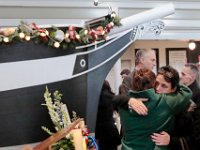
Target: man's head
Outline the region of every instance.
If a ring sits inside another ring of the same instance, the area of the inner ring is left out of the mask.
[[[199,82],[199,73],[198,66],[195,64],[189,63],[185,65],[180,74],[180,82],[188,86],[195,82],[198,84]]]
[[[131,73],[129,69],[123,69],[120,74],[122,78],[123,79],[125,79],[123,78]]]
[[[132,87],[133,85],[132,89],[135,91],[140,91],[152,88],[154,87],[156,76],[154,73],[155,72],[150,71],[149,69],[143,68],[144,69],[135,70],[133,73],[133,81],[132,79],[133,84]]]
[[[171,93],[175,92],[179,83],[179,75],[178,71],[173,68],[170,66],[163,66],[165,67],[161,67],[158,71],[157,77],[156,78],[155,87],[155,91],[158,93]]]
[[[150,70],[154,70],[153,69],[156,65],[156,58],[155,51],[151,49],[141,49],[137,51],[135,58],[135,64],[137,69],[145,68]]]

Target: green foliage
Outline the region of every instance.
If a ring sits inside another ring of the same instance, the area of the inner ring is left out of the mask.
[[[47,87],[46,86],[45,94],[44,92],[45,103],[41,105],[48,107],[47,108],[52,122],[53,122],[55,130],[58,131],[66,127],[70,124],[71,124],[71,121],[67,108],[67,106],[61,102],[62,98],[62,94],[58,91],[56,91],[53,93],[53,97],[52,99],[51,94],[49,91]],[[53,143],[52,150],[62,150],[60,149],[69,150],[74,150],[74,148],[71,136],[67,136],[54,144]],[[50,135],[54,134],[46,127],[42,126],[42,129]],[[72,119],[72,120],[76,120],[77,118],[76,114],[77,113],[73,112],[73,117],[76,117]]]
[[[50,135],[54,134],[47,128],[43,126],[42,125],[42,129]]]
[[[117,26],[121,26],[122,25],[120,21],[121,21],[121,18],[118,16],[117,16],[113,19],[113,23]]]
[[[72,117],[73,115],[72,120],[72,122],[80,118],[79,115],[78,117],[75,111],[72,111]]]
[[[75,149],[73,143],[70,141],[72,141],[72,137],[68,138],[64,138],[59,141],[56,143],[52,145],[51,149],[54,150],[74,150]]]

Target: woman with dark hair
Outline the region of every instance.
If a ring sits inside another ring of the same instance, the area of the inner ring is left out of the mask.
[[[111,89],[109,82],[106,79],[103,84],[99,101],[98,110],[97,116],[95,133],[95,137],[99,146],[100,150],[117,150],[117,146],[121,144],[121,141],[118,130],[114,122],[113,113],[114,107],[113,109],[112,101],[114,94]]]
[[[169,144],[171,150],[199,150],[200,133],[200,89],[198,84],[199,82],[199,72],[198,68],[196,64],[188,63],[187,65],[186,63],[180,74],[180,82],[187,86],[192,90],[193,94],[191,100],[191,104],[183,111],[179,113],[175,116],[172,132],[171,131],[170,135],[167,133],[161,134],[157,133],[153,136],[153,140],[156,141],[165,141],[161,143],[164,145],[168,145]],[[165,88],[161,91],[157,91],[160,92],[165,92]]]
[[[169,66],[167,66],[160,69],[160,74],[156,77],[154,73],[146,69],[135,70],[133,74],[133,91],[130,91],[129,94],[130,97],[139,98],[148,98],[148,101],[144,103],[148,110],[148,114],[145,116],[138,115],[136,111],[132,110],[131,111],[127,108],[119,107],[119,112],[124,135],[122,141],[122,150],[153,150],[158,149],[156,150],[168,149],[168,146],[161,146],[157,145],[152,141],[151,137],[152,133],[164,131],[170,131],[173,115],[180,111],[184,109],[188,103],[191,96],[191,91],[187,87],[179,85],[179,76],[177,71]],[[166,89],[174,93],[168,94],[156,94],[154,89],[154,85],[159,86],[166,86]]]

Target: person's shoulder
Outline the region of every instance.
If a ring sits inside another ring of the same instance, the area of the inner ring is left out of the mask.
[[[111,98],[115,96],[115,93],[112,92],[108,90],[105,90],[101,91],[101,96],[104,97],[111,97]]]
[[[126,83],[124,84],[131,82],[132,82],[132,73],[128,75],[124,77],[124,78],[122,82],[122,83]]]
[[[142,91],[137,91],[129,90],[128,94],[129,94],[130,97],[136,96],[139,97],[144,96],[144,98],[149,96],[152,95],[156,95],[154,88],[149,88],[151,89],[147,89]]]
[[[130,75],[125,76],[123,80],[128,80],[132,78],[132,73],[128,74]]]

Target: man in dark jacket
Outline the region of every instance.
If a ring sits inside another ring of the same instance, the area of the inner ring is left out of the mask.
[[[200,95],[199,78],[199,72],[198,68],[196,64],[188,63],[190,64],[186,64],[184,68],[182,69],[180,77],[180,81],[184,84],[188,86],[192,91],[193,93],[192,100],[196,103],[197,107],[200,107]]]
[[[199,145],[200,141],[200,97],[199,76],[199,72],[198,68],[195,63],[194,65],[190,63],[185,65],[181,72],[180,79],[181,82],[190,88],[193,93],[192,98],[191,98],[194,103],[192,107],[188,105],[188,109],[176,115],[173,130],[171,134],[170,133],[170,146],[171,150],[198,150]],[[160,141],[167,141],[164,145],[169,143],[169,138],[165,137],[169,136],[165,131],[165,135],[160,134],[156,134],[156,137],[154,137],[155,140]],[[194,105],[195,103],[195,107],[193,107]]]
[[[152,49],[141,49],[137,51],[135,58],[135,67],[133,71],[135,70],[144,69],[142,68],[148,69],[152,71],[153,69],[156,65],[156,55],[154,50]],[[129,73],[129,75],[125,76],[123,80],[121,85],[120,86],[120,94],[127,96],[128,92],[132,87],[132,73]]]
[[[151,49],[150,49],[142,48],[144,49],[140,49],[136,52],[135,59],[135,67],[132,73],[131,73],[123,79],[123,81],[121,87],[122,91],[125,91],[120,93],[121,95],[116,96],[115,99],[116,102],[118,106],[122,106],[126,107],[129,100],[129,98],[127,95],[129,90],[131,90],[133,85],[132,76],[134,71],[136,70],[143,69],[147,69],[153,71],[153,70],[156,65],[156,55],[155,50]],[[147,101],[147,99],[140,99],[140,100],[137,106],[136,106],[138,110],[135,110],[138,114],[143,115],[147,115],[147,111],[148,111],[145,105],[141,103],[144,101]],[[123,101],[119,100],[122,99],[123,99]],[[130,100],[132,99],[131,97]]]

